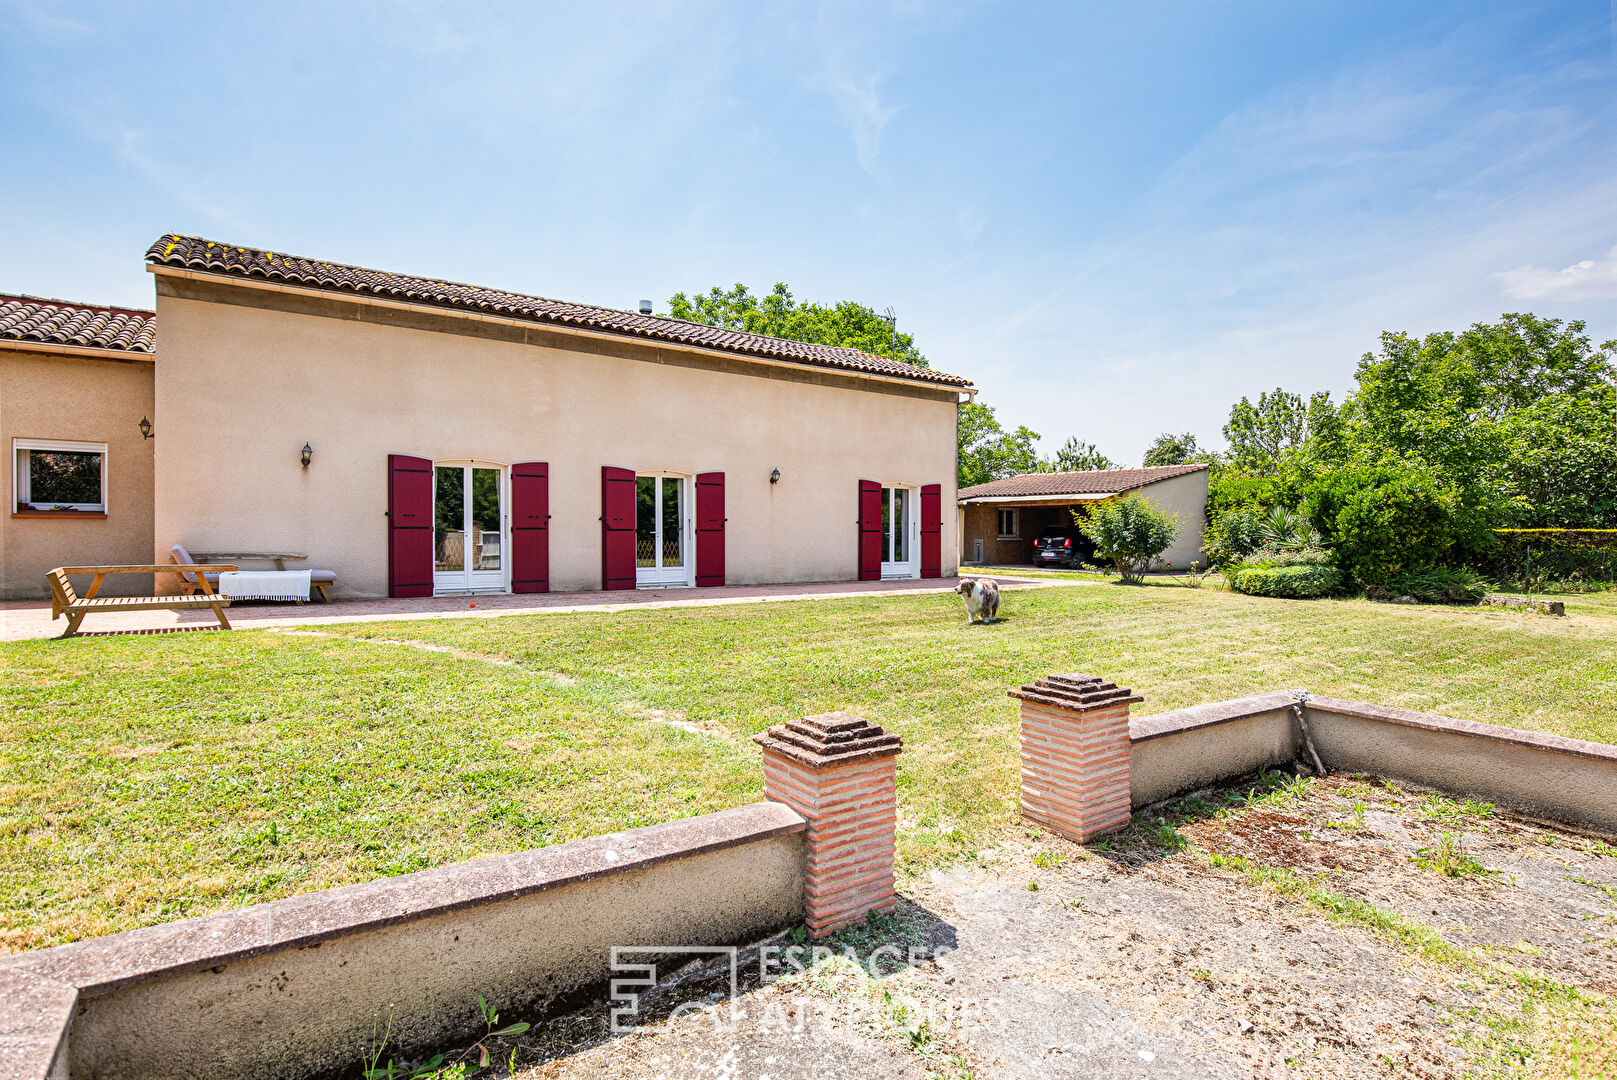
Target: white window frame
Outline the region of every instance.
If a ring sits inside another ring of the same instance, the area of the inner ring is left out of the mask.
[[[1003,540],[1012,540],[1020,538],[1020,518],[1019,511],[1013,508],[1009,509],[999,508],[996,513],[997,538]],[[1011,530],[1008,534],[1004,529],[1004,516],[1010,514]]]
[[[920,492],[917,486],[902,484],[882,484],[883,498],[889,498],[888,493],[903,493],[904,512],[903,537],[907,559],[900,561],[891,561],[888,557],[892,552],[888,533],[884,528],[880,567],[881,577],[885,580],[908,579],[920,578],[919,546],[920,530]]]
[[[12,445],[13,479],[13,514],[24,502],[33,508],[30,512],[66,511],[98,513],[105,514],[108,494],[108,456],[106,443],[14,438]],[[24,464],[21,456],[24,451],[37,451],[48,452],[98,453],[101,465],[100,490],[102,500],[98,503],[57,503],[41,504],[30,498],[30,471]]]
[[[461,458],[433,460],[433,539],[435,560],[437,542],[436,519],[437,469],[442,468],[496,470],[499,474],[500,516],[499,539],[500,569],[496,571],[482,570],[469,565],[469,559],[464,559],[461,571],[440,571],[434,568],[434,596],[456,596],[509,593],[512,570],[509,557],[510,515],[510,466],[485,460]],[[470,488],[471,477],[462,472],[466,485],[463,509],[463,522],[469,520],[471,507]],[[467,532],[465,551],[469,554],[473,547]]]
[[[656,526],[656,541],[657,561],[661,560],[662,523],[660,509],[660,486],[672,480],[680,487],[681,511],[680,535],[682,566],[671,569],[660,567],[636,567],[636,588],[648,590],[695,587],[695,549],[694,516],[695,474],[653,470],[636,470],[637,489],[640,477],[654,478],[658,483]]]

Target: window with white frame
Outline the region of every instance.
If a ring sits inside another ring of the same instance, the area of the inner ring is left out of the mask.
[[[106,509],[106,445],[97,443],[16,439],[13,443],[14,469],[14,507],[17,512],[43,511],[104,513]]]
[[[1014,509],[999,509],[998,514],[998,538],[1003,539],[1015,539],[1019,537],[1018,528],[1018,511]]]

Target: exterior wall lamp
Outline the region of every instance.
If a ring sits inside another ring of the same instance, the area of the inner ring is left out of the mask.
[[[138,426],[144,440],[149,440],[153,438],[152,430],[152,426],[148,418],[143,416]]]
[[[770,480],[771,485],[777,484],[780,478],[780,470],[776,468],[771,471]]]
[[[311,446],[306,442],[301,451],[301,462],[304,469],[308,468],[311,462],[313,451]]]

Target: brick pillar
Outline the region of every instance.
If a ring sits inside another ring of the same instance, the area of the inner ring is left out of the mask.
[[[1023,816],[1078,843],[1125,827],[1131,815],[1129,713],[1131,703],[1144,700],[1130,691],[1095,676],[1056,673],[1009,693],[1020,700],[1021,807]]]
[[[900,738],[847,713],[834,712],[771,728],[754,740],[762,747],[766,798],[786,804],[808,820],[805,913],[808,931],[816,938],[863,919],[871,911],[890,911],[896,904],[894,862],[896,847],[896,756],[902,747]]]

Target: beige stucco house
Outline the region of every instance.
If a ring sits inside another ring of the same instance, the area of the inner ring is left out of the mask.
[[[153,552],[153,445],[139,426],[153,415],[155,326],[153,311],[97,307],[25,296],[0,295],[0,437],[9,455],[9,511],[0,517],[0,599],[13,600],[45,595],[45,571],[68,562],[80,564],[144,564]],[[106,592],[147,592],[152,584],[150,577],[129,576],[107,582]]]
[[[961,523],[960,562],[990,565],[1020,565],[1033,563],[1035,542],[1049,530],[1072,530],[1074,512],[1081,513],[1098,502],[1136,494],[1165,512],[1177,515],[1182,528],[1175,542],[1161,557],[1164,569],[1183,569],[1206,558],[1203,552],[1209,477],[1207,464],[1183,465],[1020,475],[958,490]]]
[[[278,551],[307,553],[305,566],[332,569],[338,596],[372,597],[951,576],[955,571],[955,415],[968,380],[849,349],[817,345],[169,235],[147,252],[156,292],[157,347],[139,360],[144,384],[105,374],[89,399],[45,378],[28,399],[78,397],[52,424],[23,423],[18,436],[107,442],[109,467],[120,468],[130,438],[150,462],[146,480],[110,478],[109,522],[126,494],[132,502],[123,547],[90,545],[85,522],[33,520],[25,538],[12,519],[4,541],[28,555],[5,572],[18,595],[40,595],[45,568],[66,563],[167,561],[173,544],[200,551]],[[50,354],[65,380],[71,361]],[[149,414],[151,441],[136,427]]]

